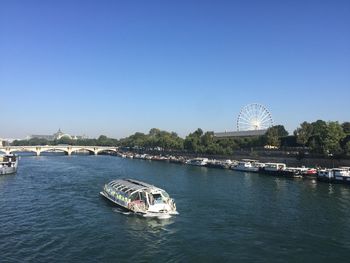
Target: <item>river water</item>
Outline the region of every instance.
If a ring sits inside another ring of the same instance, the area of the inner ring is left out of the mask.
[[[350,254],[350,187],[317,182],[310,180],[294,180],[254,174],[150,161],[123,159],[112,156],[62,156],[21,157],[17,174],[0,176],[0,262],[228,262],[348,262]],[[119,209],[98,195],[104,184],[116,178],[135,178],[155,185],[166,190],[175,200],[180,214],[169,219],[158,220],[123,214]]]

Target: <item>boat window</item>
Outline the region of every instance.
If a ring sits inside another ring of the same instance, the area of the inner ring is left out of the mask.
[[[128,189],[128,187],[125,187],[121,188],[121,191],[124,192]]]
[[[163,203],[163,199],[161,194],[153,194],[154,202],[154,204],[159,204]]]
[[[154,198],[152,194],[149,194],[148,197],[149,197],[149,201],[150,205],[154,205]]]
[[[165,198],[169,198],[169,196],[167,192],[163,191],[161,192],[162,194]]]
[[[140,200],[141,200],[146,203],[147,203],[146,194],[143,192],[139,192],[140,194]]]
[[[119,190],[124,187],[124,185],[120,185],[116,187],[118,190]]]
[[[139,200],[139,195],[137,191],[136,193],[134,193],[130,196],[130,200],[133,201]]]
[[[125,191],[127,194],[130,194],[133,190],[134,189],[130,189],[130,188]]]

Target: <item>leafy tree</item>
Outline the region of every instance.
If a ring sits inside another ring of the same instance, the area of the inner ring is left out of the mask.
[[[344,149],[344,153],[348,156],[350,156],[350,141],[349,141],[345,144]]]
[[[149,132],[149,135],[151,136],[155,136],[159,134],[160,134],[161,130],[160,132],[160,129],[156,128],[152,128]]]
[[[184,144],[184,148],[189,151],[199,153],[203,152],[204,149],[203,148],[201,144],[201,137],[203,134],[203,133],[202,129],[198,128],[195,132],[189,134],[185,139]]]
[[[304,122],[300,125],[299,129],[298,127],[294,133],[294,134],[297,138],[297,143],[302,144],[300,145],[306,146],[308,143],[312,135],[313,131],[313,127],[310,123],[306,122]]]
[[[324,150],[329,153],[339,153],[341,152],[341,148],[340,143],[345,137],[346,136],[342,127],[338,122],[328,122],[327,125],[326,131],[326,135],[324,139]]]
[[[139,132],[138,132],[126,138],[120,140],[119,144],[122,146],[133,147],[152,149],[159,147],[165,150],[176,150],[183,149],[183,139],[178,136],[175,132],[169,132],[160,130],[156,128],[152,128],[147,135]]]
[[[67,136],[64,136],[62,137],[56,141],[54,141],[54,144],[61,144],[70,145],[74,145],[75,143],[76,142]]]
[[[278,147],[280,146],[281,142],[280,138],[288,135],[288,133],[284,127],[283,125],[275,125],[277,126],[270,127],[267,131],[265,135],[267,144],[270,145]]]
[[[199,128],[192,134],[197,137],[201,137],[203,134],[203,130],[200,128]]]
[[[349,134],[350,134],[350,122],[343,122],[345,123],[341,123],[343,124],[341,125],[343,129],[344,133]]]
[[[208,147],[210,145],[214,144],[214,132],[207,132],[201,136],[201,144],[206,147]]]
[[[276,125],[270,128],[271,129],[276,129],[277,131],[278,137],[283,137],[288,136],[289,133],[288,132],[283,125]]]
[[[281,140],[281,146],[288,147],[296,147],[300,146],[297,142],[297,137],[295,135],[291,135],[289,136],[285,136],[280,138]]]
[[[312,123],[312,132],[313,136],[318,136],[320,139],[322,143],[324,140],[327,136],[327,123],[325,121],[321,120],[317,120],[317,121]]]

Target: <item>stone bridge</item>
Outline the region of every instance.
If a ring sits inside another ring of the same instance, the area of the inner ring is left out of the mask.
[[[106,151],[112,151],[117,152],[118,148],[118,147],[96,146],[82,146],[60,145],[55,145],[51,146],[45,145],[47,146],[1,146],[0,148],[0,152],[7,154],[18,152],[34,152],[38,156],[43,152],[64,152],[68,155],[72,155],[72,152],[87,151],[91,153],[96,155],[101,152]]]

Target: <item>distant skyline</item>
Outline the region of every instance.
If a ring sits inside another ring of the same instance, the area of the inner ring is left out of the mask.
[[[241,108],[247,104],[256,102],[263,104],[271,111],[274,123],[284,125],[291,133],[302,121],[329,120],[342,122],[350,120],[350,1],[180,1],[117,1],[107,0],[67,1],[26,1],[6,0],[0,2],[0,83],[2,114],[3,119],[0,128],[0,138],[23,138],[32,134],[52,134],[60,128],[67,133],[96,137],[102,134],[115,138],[127,137],[137,131],[147,133],[152,127],[176,132],[182,137],[198,128],[216,132],[236,130],[236,120]]]

